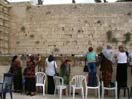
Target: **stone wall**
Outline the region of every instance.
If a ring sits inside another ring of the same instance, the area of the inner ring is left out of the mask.
[[[130,34],[132,34],[132,3],[114,3],[92,4],[78,4],[58,5],[54,5],[34,6],[30,5],[30,3],[15,3],[10,5],[12,6],[10,13],[10,19],[11,17],[10,24],[11,31],[10,34],[10,45],[11,49],[10,52],[13,53],[39,53],[48,54],[54,52],[52,53],[59,54],[82,54],[86,53],[89,46],[93,46],[95,49],[105,45],[109,42],[113,45],[115,49],[116,49],[118,45],[124,42],[127,44],[127,48],[130,49],[132,42],[132,38],[131,40]],[[128,35],[126,41],[124,34]]]
[[[0,1],[0,54],[3,53],[4,54],[9,52],[9,5],[3,1]]]

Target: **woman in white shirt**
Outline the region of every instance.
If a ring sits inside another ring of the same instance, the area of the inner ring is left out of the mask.
[[[127,57],[128,59],[127,54],[125,51],[123,46],[121,46],[123,45],[119,46],[119,51],[117,55],[117,71],[116,78],[118,83],[118,87],[127,87],[127,66],[128,68],[127,63]]]
[[[56,71],[55,69],[57,68],[57,65],[55,61],[53,56],[51,55],[47,58],[46,59],[46,65],[47,63],[46,72],[48,80],[48,94],[54,94],[55,84],[54,83],[53,76],[55,75]]]

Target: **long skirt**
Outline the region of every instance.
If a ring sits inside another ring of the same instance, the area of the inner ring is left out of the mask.
[[[117,70],[116,79],[118,83],[118,87],[127,87],[127,63],[123,63],[125,64],[117,64]]]
[[[22,75],[15,75],[13,79],[14,89],[14,91],[19,92],[21,92],[23,87],[22,82]]]
[[[112,72],[104,71],[102,71],[102,79],[104,83],[104,86],[107,87],[110,85],[112,77]]]
[[[36,84],[35,86],[36,82],[35,77],[31,77],[33,78],[25,78],[25,91],[28,92],[35,92],[36,90]]]
[[[54,94],[55,86],[53,76],[47,76],[48,78],[48,94]]]
[[[109,86],[111,82],[113,69],[112,66],[112,62],[108,60],[108,59],[103,56],[102,58],[101,67],[100,69],[102,74],[102,81],[104,82],[104,86],[108,87]]]

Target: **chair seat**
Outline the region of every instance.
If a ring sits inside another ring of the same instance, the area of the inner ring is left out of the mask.
[[[76,89],[80,89],[84,87],[83,86],[79,86],[73,85],[71,86]]]
[[[86,87],[89,89],[96,89],[100,87],[100,86],[93,87],[89,86]]]
[[[57,85],[56,88],[59,89],[66,89],[68,87],[64,85]]]
[[[37,83],[36,86],[44,86],[44,84],[41,84]]]
[[[116,87],[104,87],[105,90],[115,90]]]

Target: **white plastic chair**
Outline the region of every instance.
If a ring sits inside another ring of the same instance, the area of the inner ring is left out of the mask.
[[[55,99],[56,91],[58,90],[59,91],[60,99],[62,99],[62,90],[67,89],[67,87],[68,86],[64,85],[64,79],[63,78],[58,76],[54,76],[55,89],[54,94],[54,99]]]
[[[41,86],[43,89],[43,96],[45,96],[45,90],[46,80],[47,78],[45,73],[43,72],[37,72],[36,75],[36,87]]]
[[[102,82],[102,99],[104,99],[104,92],[105,90],[112,91],[112,90],[115,91],[115,99],[117,99],[117,82],[115,80],[114,85],[115,86],[109,87],[105,87],[103,81]]]
[[[97,90],[98,94],[98,98],[100,99],[100,84],[99,77],[97,77],[97,86],[91,87],[93,86],[88,86],[87,84],[87,80],[85,84],[87,85],[85,85],[86,87],[85,94],[85,98],[87,99],[88,91],[89,89],[93,89]]]
[[[73,89],[73,99],[75,98],[75,90],[77,89],[81,89],[82,97],[84,99],[84,90],[83,86],[85,85],[85,76],[81,75],[75,75],[70,82],[70,92],[69,90],[70,93],[68,94],[71,94],[71,90]]]

